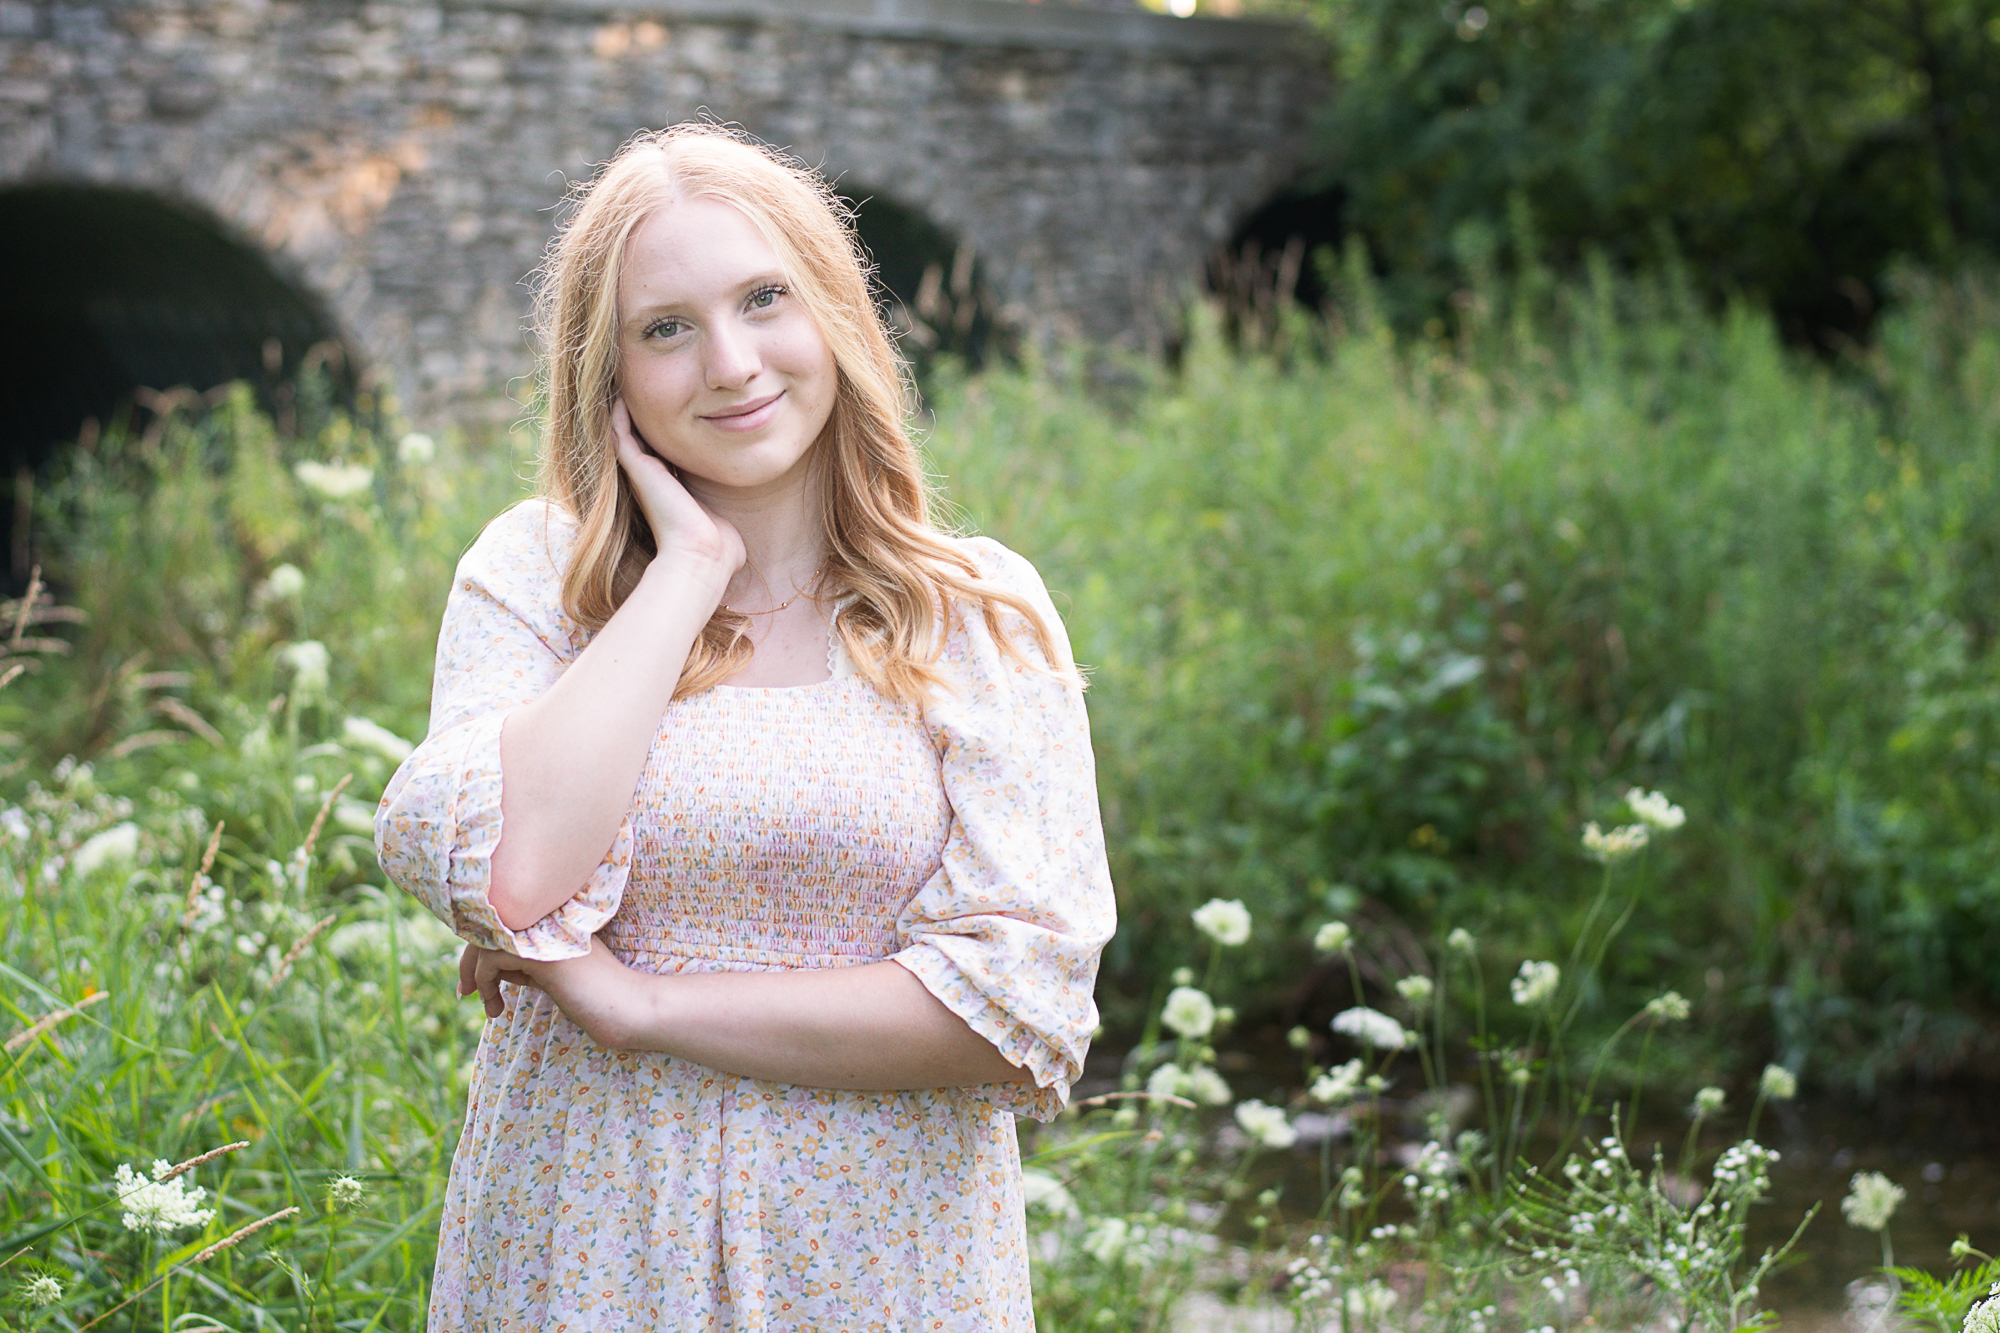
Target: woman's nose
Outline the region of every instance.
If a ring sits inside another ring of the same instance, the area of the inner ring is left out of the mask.
[[[726,389],[739,387],[749,382],[761,367],[754,336],[750,330],[726,322],[715,326],[708,340],[706,367],[708,383],[711,388]]]

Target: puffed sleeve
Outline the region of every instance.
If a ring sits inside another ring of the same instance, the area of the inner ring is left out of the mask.
[[[475,944],[529,958],[552,960],[587,954],[591,937],[617,911],[630,863],[633,838],[630,816],[623,820],[608,853],[576,895],[542,919],[517,932],[503,925],[489,899],[491,859],[501,835],[500,732],[511,711],[545,693],[581,649],[584,638],[561,609],[560,582],[574,523],[543,501],[528,501],[495,519],[460,561],[445,610],[436,657],[429,734],[392,776],[376,815],[376,850],[385,873],[460,936]]]
[[[1115,903],[1106,860],[1083,695],[1078,685],[1004,655],[979,614],[955,607],[940,665],[949,682],[924,705],[925,722],[938,751],[952,818],[940,869],[906,906],[897,925],[901,948],[893,957],[966,1023],[1032,1079],[990,1089],[1000,1106],[1045,1120],[1061,1111],[1098,1021],[1093,992],[1099,957],[1115,928]],[[1049,628],[1062,669],[1071,666],[1066,636],[1040,579],[1028,562],[995,542],[981,539],[965,543],[984,576],[1031,601]],[[1020,615],[1005,612],[1000,623],[1033,664],[1043,659]]]

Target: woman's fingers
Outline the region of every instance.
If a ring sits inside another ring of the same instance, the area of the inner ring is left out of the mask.
[[[611,423],[618,462],[630,484],[661,552],[675,551],[695,560],[719,564],[727,575],[744,563],[742,542],[731,525],[711,513],[683,486],[666,463],[640,439],[622,397],[612,404]]]
[[[479,993],[485,1014],[490,1018],[499,1017],[505,1012],[505,1003],[500,987],[502,982],[512,985],[539,988],[535,978],[520,968],[521,960],[507,953],[483,949],[468,945],[467,952],[461,956],[461,994]],[[469,975],[466,967],[468,955],[472,960]]]
[[[463,947],[458,964],[458,976],[457,995],[462,998],[473,994],[478,988],[476,977],[476,969],[480,950],[474,945],[468,943]]]

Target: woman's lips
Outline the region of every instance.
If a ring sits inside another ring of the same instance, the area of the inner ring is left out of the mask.
[[[783,390],[764,398],[752,401],[741,406],[706,415],[702,418],[721,430],[745,432],[762,428],[774,418],[783,395]]]

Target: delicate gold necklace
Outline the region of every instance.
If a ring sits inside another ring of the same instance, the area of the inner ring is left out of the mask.
[[[792,596],[779,605],[759,611],[742,611],[732,607],[725,603],[721,605],[720,610],[747,616],[773,615],[785,610],[805,594],[805,587],[796,587]],[[807,587],[816,585],[823,569],[817,567],[807,582]],[[759,578],[762,582],[762,574],[758,572]]]

